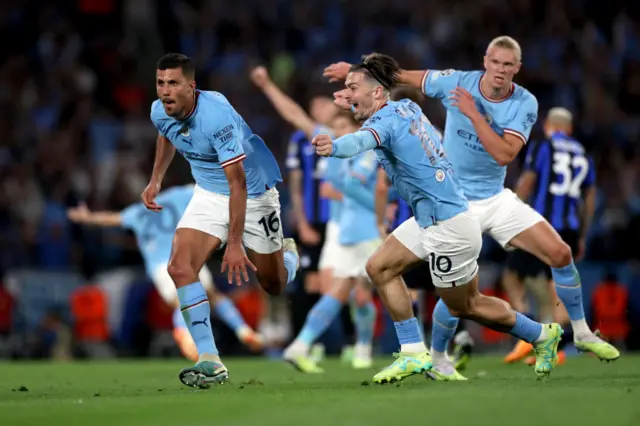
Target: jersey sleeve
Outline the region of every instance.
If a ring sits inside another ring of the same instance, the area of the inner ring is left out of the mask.
[[[392,139],[393,127],[393,118],[391,115],[379,116],[376,115],[368,119],[363,125],[359,131],[368,131],[374,136],[377,147],[381,146],[388,147]]]
[[[150,115],[150,118],[154,126],[162,137],[166,137],[166,123],[163,119],[163,108],[160,100],[157,100],[152,103]]]
[[[212,131],[210,135],[211,142],[218,155],[218,160],[223,168],[241,161],[247,158],[239,138],[240,132],[236,122],[230,113],[223,113],[219,119],[214,123]]]
[[[126,208],[120,212],[121,223],[123,228],[128,229],[135,230],[139,225],[140,220],[139,219],[140,214],[145,207],[140,203],[136,203]]]
[[[524,101],[521,107],[517,111],[512,121],[505,126],[504,131],[505,134],[509,134],[520,138],[525,145],[529,138],[531,131],[537,120],[538,116],[538,102],[534,95],[529,95]]]
[[[451,69],[445,70],[427,70],[424,75],[422,81],[421,88],[424,94],[427,96],[440,99],[449,97],[449,92],[459,85],[459,80],[464,71],[459,71]]]

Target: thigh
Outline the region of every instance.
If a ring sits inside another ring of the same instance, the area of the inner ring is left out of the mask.
[[[448,307],[452,315],[456,316],[460,316],[461,313],[465,313],[470,311],[471,304],[474,298],[479,295],[478,282],[478,278],[476,274],[466,285],[451,287],[440,287],[436,286],[436,291],[438,295]]]
[[[273,254],[281,250],[283,237],[280,214],[280,205],[278,192],[274,187],[255,199],[248,199],[243,238],[244,245],[255,254],[266,255]]]
[[[530,229],[540,222],[546,222],[542,216],[530,206],[521,200],[510,190],[506,189],[500,194],[492,200],[488,214],[492,215],[491,225],[487,230],[490,235],[503,247],[508,249],[512,246],[518,247],[511,241],[524,232]]]
[[[200,271],[211,254],[212,251],[220,247],[222,243],[220,238],[198,230],[190,228],[178,228],[175,233],[172,245],[172,250],[170,264],[188,265],[195,271]]]
[[[482,245],[481,231],[478,222],[469,214],[465,212],[447,220],[422,230],[422,238],[424,250],[428,253],[428,261],[434,286],[438,288],[446,288],[459,286],[467,284],[476,276],[478,269],[477,261]]]
[[[548,265],[552,264],[551,254],[555,248],[560,245],[564,244],[561,238],[557,232],[546,220],[543,220],[526,229],[517,235],[511,240],[510,245],[528,252]]]
[[[427,259],[428,254],[425,250],[423,245],[421,236],[422,232],[422,229],[416,221],[414,217],[411,217],[398,226],[391,234],[396,242],[400,243],[404,247],[403,253],[407,250],[411,252],[416,258],[424,260]],[[405,256],[401,253],[401,257]]]

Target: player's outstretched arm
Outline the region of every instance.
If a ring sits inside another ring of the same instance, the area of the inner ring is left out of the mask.
[[[342,81],[346,80],[347,75],[352,65],[352,64],[345,62],[339,62],[329,65],[324,69],[323,76],[329,79],[330,82]],[[422,81],[427,70],[401,70],[398,76],[400,84],[410,85],[411,86],[422,90]]]
[[[298,129],[304,132],[308,137],[312,137],[315,129],[317,125],[305,111],[303,108],[287,95],[271,80],[266,68],[262,67],[257,67],[251,73],[251,79],[263,92],[271,102],[281,117]]]
[[[359,130],[357,132],[345,135],[333,141],[331,139],[329,135],[321,134],[313,138],[312,143],[316,148],[317,154],[321,156],[332,156],[340,158],[349,158],[368,150],[376,148],[378,144],[374,136],[370,131],[364,130]]]
[[[120,212],[102,211],[93,212],[89,210],[85,203],[82,203],[76,207],[67,210],[67,216],[72,222],[85,225],[89,225],[105,227],[118,227],[122,226],[122,220]]]
[[[321,183],[320,188],[320,196],[323,198],[329,199],[337,201],[343,201],[343,193],[337,189],[330,183],[325,181]]]

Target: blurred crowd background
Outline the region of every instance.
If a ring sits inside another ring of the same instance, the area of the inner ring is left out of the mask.
[[[523,68],[515,81],[529,89],[539,100],[541,118],[551,106],[565,106],[575,115],[576,136],[596,159],[598,188],[596,215],[581,268],[587,300],[604,277],[626,290],[629,332],[620,337],[630,350],[640,345],[640,247],[640,17],[640,3],[617,0],[352,0],[3,0],[0,7],[0,223],[0,357],[35,357],[92,355],[92,350],[81,350],[82,342],[102,341],[106,349],[95,354],[160,355],[170,352],[171,315],[144,275],[133,237],[122,230],[79,229],[67,220],[65,210],[83,200],[93,209],[119,210],[138,200],[150,174],[156,134],[148,117],[150,104],[155,97],[154,76],[156,58],[169,51],[180,51],[195,59],[199,87],[223,92],[256,133],[261,134],[282,165],[292,130],[248,79],[251,66],[265,64],[280,87],[304,106],[315,94],[331,94],[338,86],[324,82],[321,70],[332,61],[356,61],[361,54],[377,51],[393,55],[405,69],[479,69],[487,42],[504,33],[517,39],[523,48]],[[267,300],[248,286],[231,296],[255,325],[272,331],[274,346],[290,337],[285,300]],[[483,287],[492,288],[497,280],[505,253],[487,239],[483,251]],[[443,127],[444,113],[437,101],[425,100],[424,110],[437,127]],[[190,182],[188,165],[177,158],[173,178],[177,182]],[[509,168],[508,185],[516,183],[522,158]],[[284,211],[288,211],[287,183],[279,187]],[[228,351],[234,351],[233,334],[229,333]],[[541,137],[540,122],[531,139]],[[486,341],[488,350],[500,342]]]

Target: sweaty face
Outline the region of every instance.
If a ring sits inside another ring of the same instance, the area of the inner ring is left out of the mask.
[[[484,64],[486,71],[485,77],[494,89],[501,89],[510,86],[515,75],[520,69],[521,64],[514,50],[506,48],[497,47],[493,47],[488,50],[484,60]]]
[[[344,116],[338,116],[333,120],[332,127],[333,131],[336,137],[340,137],[350,133],[352,133],[358,130],[358,126],[350,119]]]
[[[166,114],[171,117],[178,118],[186,116],[192,108],[195,88],[195,82],[185,77],[180,68],[174,68],[176,69],[157,70],[156,77],[157,96],[162,101]]]
[[[347,89],[346,94],[346,100],[355,108],[354,116],[357,121],[363,121],[372,116],[375,111],[374,107],[376,87],[372,87],[362,72],[350,72],[347,76],[345,83]]]
[[[323,125],[329,125],[335,116],[338,112],[338,108],[329,97],[319,96],[312,99],[309,106],[309,111],[311,116],[313,120]]]

